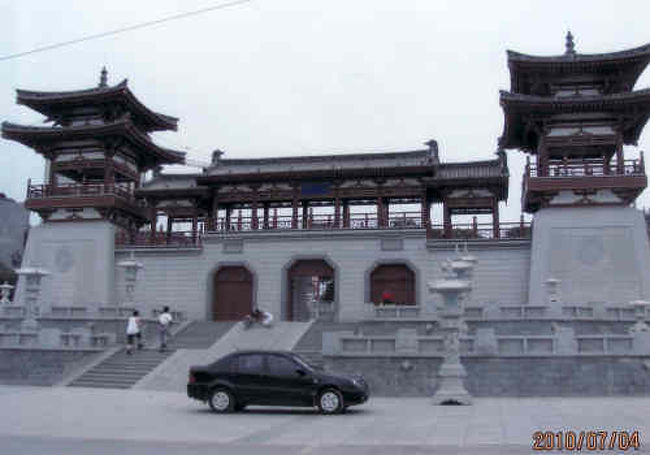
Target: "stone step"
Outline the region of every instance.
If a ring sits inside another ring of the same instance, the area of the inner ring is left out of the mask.
[[[70,385],[74,387],[117,388],[129,388],[137,382],[167,358],[174,351],[167,351],[163,353],[151,350],[136,351],[133,355],[129,355],[123,350],[116,353],[98,365],[95,366],[74,380]]]

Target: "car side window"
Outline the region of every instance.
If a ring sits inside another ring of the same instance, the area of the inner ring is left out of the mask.
[[[296,374],[296,370],[300,369],[300,366],[295,362],[283,356],[276,355],[272,355],[267,357],[267,366],[269,374],[275,376],[291,376]]]
[[[264,365],[264,357],[259,354],[252,354],[248,355],[242,355],[237,358],[236,367],[236,372],[241,373],[255,374],[259,374],[263,373]]]

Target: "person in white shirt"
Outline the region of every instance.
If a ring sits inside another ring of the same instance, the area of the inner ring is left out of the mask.
[[[273,320],[273,316],[270,312],[264,311],[261,312],[260,324],[265,327],[270,328],[272,325]]]
[[[142,348],[141,335],[141,324],[142,322],[139,316],[139,313],[136,309],[128,319],[126,331],[127,337],[127,345],[126,354],[131,355],[134,347],[134,343],[137,339],[138,350]]]
[[[173,319],[169,311],[170,311],[168,306],[165,306],[162,313],[159,315],[158,319],[160,339],[160,351],[163,352],[167,347],[167,342],[169,335],[169,331],[170,327],[173,322]]]

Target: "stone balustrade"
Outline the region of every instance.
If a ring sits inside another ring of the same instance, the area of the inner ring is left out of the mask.
[[[526,335],[496,336],[493,328],[482,328],[477,330],[473,336],[460,336],[460,352],[465,355],[488,356],[588,355],[650,355],[650,332],[642,332],[625,335],[611,334],[575,335],[573,329],[561,326],[554,335]],[[438,335],[419,336],[415,329],[398,329],[395,335],[367,336],[350,331],[330,332],[323,333],[323,354],[331,356],[350,355],[372,356],[377,355],[401,356],[405,355],[440,356],[444,353],[444,338]]]

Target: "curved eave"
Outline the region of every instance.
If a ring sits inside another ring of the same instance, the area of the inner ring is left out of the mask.
[[[572,62],[579,63],[584,62],[595,63],[605,63],[625,61],[632,59],[650,58],[650,43],[634,48],[625,50],[606,53],[588,54],[566,54],[551,56],[537,56],[521,53],[507,49],[508,61],[539,63],[563,63]]]
[[[126,79],[119,84],[109,87],[63,92],[48,92],[21,90],[17,89],[17,103],[27,106],[44,115],[49,116],[61,107],[84,106],[109,102],[121,102],[126,106],[127,110],[134,113],[150,131],[177,130],[178,118],[158,113],[151,110],[138,100],[128,87]]]
[[[38,153],[40,147],[50,144],[54,141],[72,138],[94,138],[110,136],[120,136],[129,141],[139,149],[145,151],[156,164],[183,164],[185,160],[185,153],[160,147],[151,141],[149,137],[139,131],[130,120],[124,119],[110,124],[96,125],[89,125],[60,128],[34,127],[20,125],[7,122],[2,122],[2,138],[13,140],[35,149]]]
[[[511,88],[513,92],[519,92],[521,88],[519,82],[524,73],[553,73],[606,72],[620,75],[619,78],[626,80],[627,91],[631,90],[635,83],[650,61],[650,43],[636,48],[617,52],[598,54],[583,54],[551,56],[533,56],[509,50],[507,51],[508,65],[511,75]]]
[[[567,113],[587,113],[591,112],[626,113],[633,109],[636,116],[636,122],[627,128],[623,136],[624,143],[628,145],[635,145],[650,115],[650,88],[638,91],[605,95],[557,98],[518,94],[504,91],[500,91],[500,103],[504,111],[504,130],[499,142],[500,146],[506,148],[525,148],[530,145],[524,139],[520,137],[523,126],[522,114],[529,113],[548,115]]]

